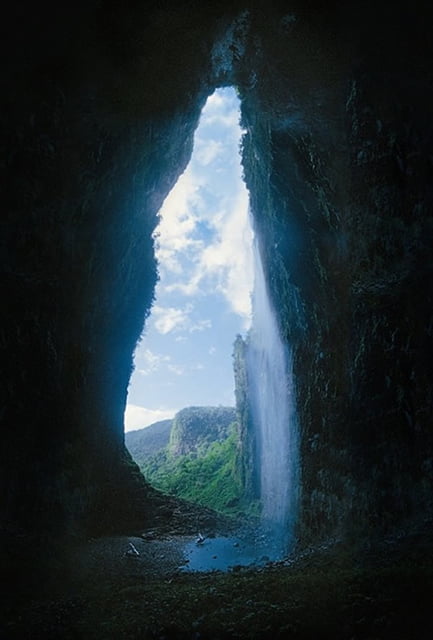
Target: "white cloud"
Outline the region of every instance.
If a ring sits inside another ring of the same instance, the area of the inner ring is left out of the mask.
[[[207,99],[206,104],[202,112],[202,115],[211,110],[212,109],[219,109],[225,104],[225,99],[221,93],[215,90]]]
[[[199,271],[201,277],[213,275],[217,280],[217,288],[225,297],[233,311],[245,319],[246,326],[251,316],[251,292],[253,285],[253,267],[252,244],[253,235],[248,217],[248,194],[246,189],[239,189],[237,197],[231,209],[218,220],[218,240],[203,250]]]
[[[216,127],[221,128],[221,132],[229,139],[233,140],[239,138],[240,128],[240,116],[238,108],[229,107],[230,102],[227,101],[227,98],[220,93],[214,92],[208,99],[201,115],[200,122],[200,126],[206,127]]]
[[[183,374],[185,372],[185,368],[183,366],[174,364],[169,364],[168,367],[169,371],[174,374],[179,376]]]
[[[181,293],[186,296],[192,297],[198,294],[200,290],[200,286],[203,275],[200,270],[200,264],[195,267],[195,273],[191,274],[189,278],[186,282],[178,281],[166,286],[163,290],[167,293],[172,293],[177,291]],[[201,254],[199,258],[201,261]]]
[[[173,307],[162,307],[156,304],[152,309],[152,313],[155,317],[154,323],[158,332],[164,335],[173,331],[188,328],[189,322],[189,315],[192,309],[192,305],[188,305],[185,309],[181,309]]]
[[[238,126],[238,115],[236,111],[232,111],[226,115],[209,115],[203,119],[203,123],[207,125],[212,124],[210,125],[220,124],[226,127],[233,128]]]
[[[166,363],[170,361],[170,357],[158,354],[153,353],[150,349],[140,349],[138,352],[136,357],[138,362],[142,362],[143,364],[141,367],[137,368],[138,373],[142,375],[146,376],[158,370],[162,364]]]
[[[189,327],[189,331],[190,333],[199,332],[203,331],[212,327],[212,323],[211,320],[207,319],[203,319],[193,324]]]
[[[140,406],[132,404],[127,404],[125,412],[125,431],[129,431],[142,428],[150,425],[158,421],[173,418],[178,409],[150,409]]]
[[[171,332],[186,331],[190,333],[199,332],[211,328],[212,324],[211,319],[192,320],[190,316],[193,310],[193,304],[188,304],[182,309],[174,307],[164,307],[156,305],[152,308],[152,312],[154,319],[154,324],[156,329],[160,334],[165,335]],[[183,336],[175,340],[179,342],[187,340]]]
[[[200,123],[206,126],[211,125],[220,125],[226,128],[231,129],[238,129],[239,125],[239,114],[237,110],[231,110],[226,113],[218,113],[217,110],[210,109],[208,110],[204,109],[202,113],[202,117]]]
[[[251,293],[253,286],[253,267],[252,246],[253,234],[249,220],[248,205],[248,194],[246,188],[241,184],[236,195],[227,205],[228,209],[221,209],[213,216],[212,225],[215,231],[215,237],[213,242],[196,253],[196,258],[187,279],[179,278],[164,287],[166,293],[178,292],[187,297],[191,297],[203,294],[210,290],[217,290],[225,297],[232,311],[242,317],[247,328],[251,315]],[[177,322],[183,329],[188,325],[179,309],[176,315]],[[171,327],[172,321],[170,313],[167,322]]]
[[[188,167],[165,200],[160,212],[160,221],[155,235],[156,241],[156,255],[160,265],[160,269],[171,270],[178,274],[181,270],[177,255],[182,251],[200,249],[202,243],[191,237],[195,230],[198,218],[197,209],[204,206],[200,193],[201,183],[198,177],[194,175],[190,167]]]
[[[195,139],[194,156],[198,164],[207,169],[197,174],[191,163],[163,204],[157,235],[157,256],[159,263],[160,278],[156,295],[167,296],[171,304],[153,309],[155,326],[158,332],[164,335],[173,331],[186,330],[193,331],[209,327],[203,322],[190,325],[189,311],[179,308],[178,298],[170,298],[170,294],[179,294],[189,298],[217,291],[225,297],[232,311],[242,317],[244,328],[249,326],[251,311],[251,291],[253,286],[252,233],[248,216],[248,194],[241,177],[241,169],[238,163],[234,172],[231,166],[240,135],[239,112],[221,93],[215,92],[208,100],[202,113],[199,129]],[[220,156],[223,160],[227,178],[219,177],[221,192],[213,193],[212,180],[212,170],[216,173],[218,167],[211,164]],[[213,232],[206,246],[198,224],[204,222]],[[216,138],[217,129],[225,141]],[[200,132],[202,125],[209,126]],[[208,198],[211,193],[214,201]]]
[[[195,151],[198,162],[203,166],[206,166],[215,161],[217,157],[222,155],[224,151],[224,144],[220,141],[212,140],[206,140],[202,138],[198,138],[195,142]]]

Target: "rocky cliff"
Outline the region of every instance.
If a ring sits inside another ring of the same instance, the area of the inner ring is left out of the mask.
[[[231,426],[236,420],[236,410],[231,407],[188,407],[178,411],[173,419],[161,421],[139,430],[127,432],[125,436],[125,443],[130,453],[138,462],[140,458],[146,458],[167,448],[169,453],[175,456],[196,453],[201,448],[206,448],[212,443],[222,441],[228,436]]]
[[[171,455],[177,456],[199,451],[201,447],[206,447],[215,442],[219,442],[227,438],[231,425],[236,421],[236,412],[234,408],[218,406],[219,407],[188,407],[178,412],[174,418],[168,448],[168,450]]]
[[[297,399],[301,429],[302,500],[299,530],[302,540],[331,536],[365,536],[374,531],[393,531],[431,514],[431,387],[428,370],[431,354],[432,262],[428,252],[432,245],[431,189],[429,185],[431,136],[426,111],[432,105],[423,70],[431,52],[422,25],[412,15],[388,13],[384,7],[375,10],[373,24],[363,10],[342,11],[330,30],[324,28],[325,15],[286,15],[260,29],[260,43],[248,52],[255,62],[254,86],[244,91],[243,122],[246,131],[243,162],[268,280],[283,334],[294,350]]]
[[[0,343],[4,368],[1,407],[3,441],[1,449],[3,523],[6,530],[90,530],[128,519],[129,497],[134,484],[124,447],[123,416],[134,348],[151,305],[156,276],[152,235],[161,203],[189,159],[194,129],[206,97],[218,84],[236,84],[242,101],[244,170],[268,281],[284,338],[293,348],[301,436],[302,502],[299,535],[303,543],[338,535],[364,539],[376,532],[401,530],[433,515],[432,377],[432,157],[431,10],[373,3],[259,2],[211,4],[169,1],[162,3],[77,2],[72,5],[20,3],[10,10],[2,37],[7,63],[2,78],[2,329]]]

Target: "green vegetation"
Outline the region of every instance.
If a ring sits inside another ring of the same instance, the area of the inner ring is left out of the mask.
[[[126,434],[126,445],[149,483],[164,493],[185,499],[230,515],[235,515],[246,508],[243,498],[244,494],[239,462],[240,450],[240,438],[235,409],[228,407],[188,407],[178,412],[171,423],[158,423],[142,430]]]
[[[139,466],[146,462],[150,456],[155,455],[166,447],[169,441],[173,420],[165,420],[156,422],[148,427],[125,433],[125,439],[126,445],[131,455]]]
[[[237,440],[238,441],[236,424],[232,424],[230,433],[224,440],[212,442],[206,446],[202,445],[200,451],[181,455],[173,455],[167,449],[151,457],[148,462],[141,465],[141,469],[148,480],[154,487],[168,494],[174,495],[225,513],[233,513],[238,510],[241,496],[241,485],[236,473]]]
[[[224,440],[229,434],[229,430],[232,424],[236,419],[236,412],[234,408],[221,406],[213,407],[195,407],[186,407],[179,411],[174,418],[169,440],[169,452],[174,455],[181,455],[193,452],[200,454],[204,454],[208,446],[214,442]]]

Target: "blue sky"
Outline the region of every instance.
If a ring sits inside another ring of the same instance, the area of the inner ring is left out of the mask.
[[[239,145],[242,132],[239,123],[239,102],[233,88],[223,88],[211,95],[204,108],[195,134],[193,154],[190,163],[165,201],[161,210],[156,240],[160,279],[157,286],[155,303],[147,321],[143,337],[135,352],[135,370],[130,382],[125,419],[125,430],[133,430],[172,416],[181,408],[194,405],[234,405],[234,383],[232,365],[232,346],[237,333],[246,333],[251,321],[251,292],[253,284],[252,240],[253,236],[248,213],[248,194],[242,178],[239,151]]]

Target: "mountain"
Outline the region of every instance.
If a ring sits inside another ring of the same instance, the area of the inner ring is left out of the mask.
[[[170,436],[169,449],[170,454],[174,456],[203,452],[208,446],[214,442],[219,442],[228,437],[230,425],[236,421],[236,410],[231,407],[188,407],[180,411],[175,415]]]
[[[167,420],[159,421],[147,427],[125,433],[125,444],[132,456],[138,464],[142,461],[150,456],[154,455],[163,449],[168,445],[173,422],[173,420],[169,419]]]
[[[178,412],[173,419],[156,423],[146,428],[126,433],[125,438],[126,445],[146,478],[154,487],[167,494],[174,495],[229,514],[238,512],[241,505],[242,488],[239,476],[237,459],[239,446],[239,437],[235,409],[231,407],[188,407]]]

